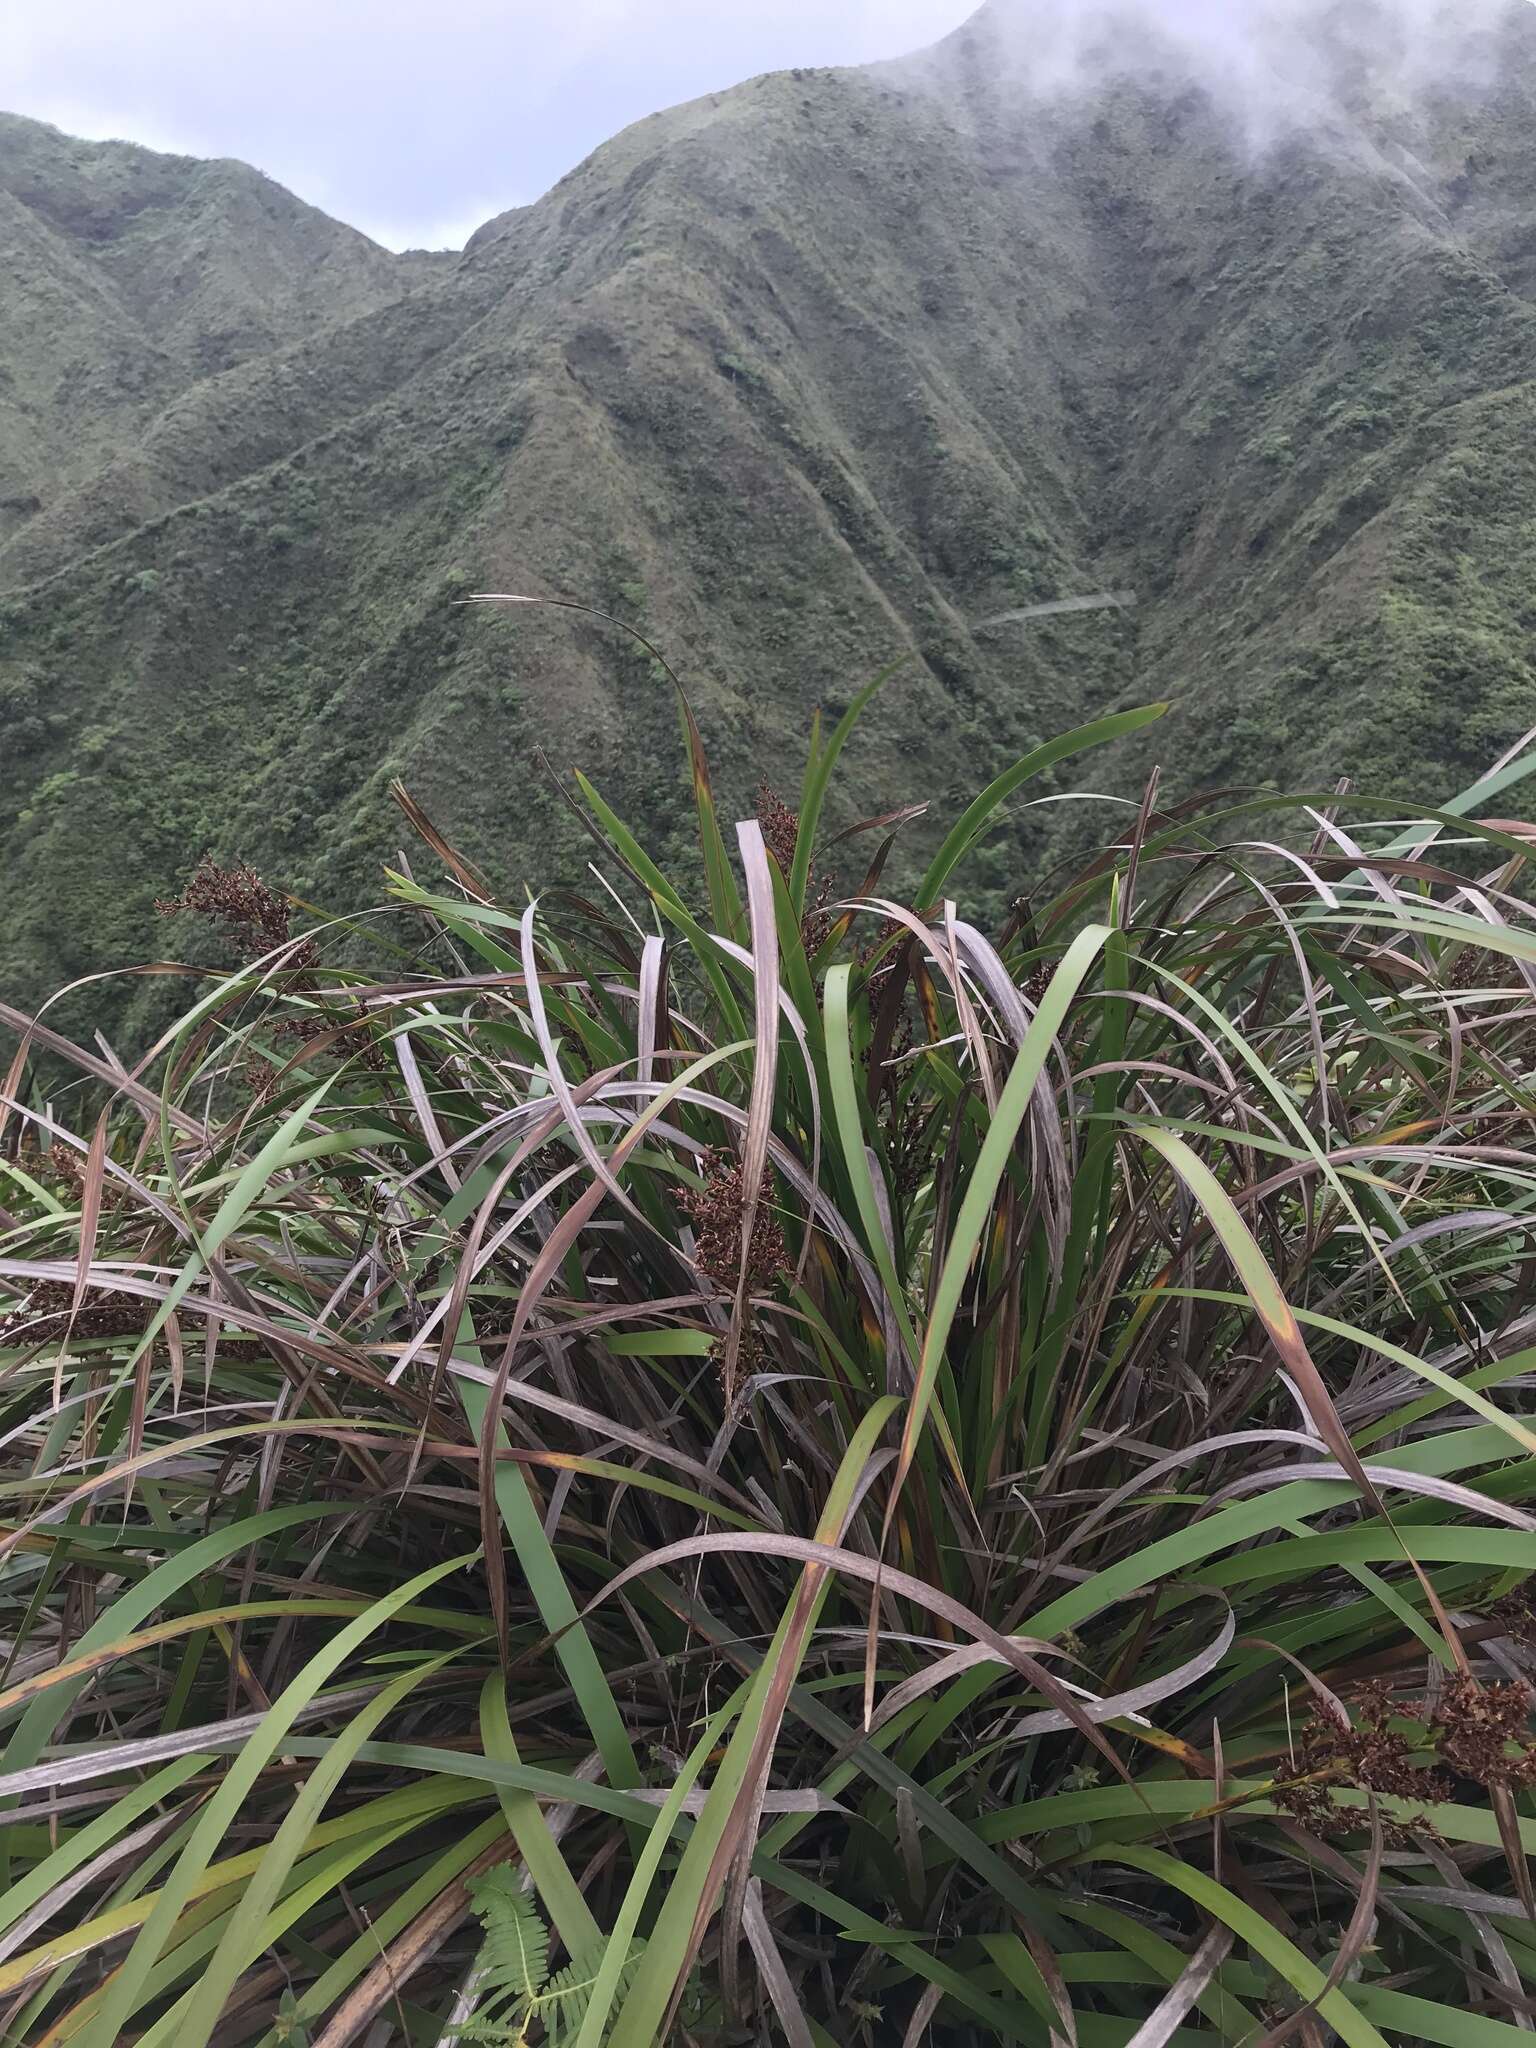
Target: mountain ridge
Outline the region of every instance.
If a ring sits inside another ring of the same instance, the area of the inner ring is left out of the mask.
[[[867,811],[930,795],[941,805],[1031,740],[1102,709],[1172,693],[1182,781],[1373,780],[1391,796],[1459,785],[1536,718],[1522,534],[1536,507],[1530,447],[1536,241],[1536,17],[1507,12],[1497,79],[1354,116],[1338,134],[1280,133],[1257,155],[1197,77],[1107,76],[1091,94],[1020,95],[987,50],[991,9],[925,56],[851,71],[771,74],[626,129],[533,204],[486,222],[457,259],[372,258],[242,185],[234,211],[257,204],[284,339],[265,346],[238,320],[257,257],[201,281],[226,317],[128,361],[155,389],[110,391],[78,473],[47,469],[58,420],[41,406],[31,443],[15,425],[36,334],[0,320],[0,481],[30,462],[56,494],[0,525],[0,707],[19,740],[0,765],[0,841],[18,885],[0,937],[0,978],[28,994],[159,949],[151,905],[206,848],[255,860],[304,895],[359,902],[393,841],[384,791],[398,773],[466,847],[512,883],[579,873],[585,855],[533,760],[537,748],[684,836],[669,697],[622,636],[562,614],[490,620],[453,603],[474,586],[578,597],[635,621],[684,672],[731,804],[780,774],[813,707],[835,708],[877,666],[906,654],[850,764],[850,804]],[[1017,890],[1045,843],[1038,812],[1015,819],[980,871],[988,887]],[[1125,586],[1137,608],[987,629],[1008,608]],[[180,171],[162,234],[198,250],[196,175]],[[1114,787],[1131,791],[1153,755],[1140,744],[1105,764]],[[100,276],[99,260],[75,250],[48,282]],[[220,338],[235,358],[199,376],[193,356]],[[87,370],[112,348],[80,315]],[[337,266],[328,319],[314,282]]]

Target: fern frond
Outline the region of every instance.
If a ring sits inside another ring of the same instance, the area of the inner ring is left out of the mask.
[[[531,2012],[541,2018],[545,2026],[545,2048],[568,2048],[580,2032],[588,2010],[596,1980],[607,1954],[606,1942],[586,1948],[550,1979],[542,1992],[529,2001]],[[614,1998],[621,1999],[626,1994],[644,1951],[644,1942],[632,1941],[621,1966]]]
[[[488,2005],[497,2006],[510,2000],[535,2001],[548,1980],[549,1932],[529,1892],[523,1888],[519,1873],[498,1865],[470,1882],[470,1893],[474,1909],[482,1924],[485,1937],[477,1964]]]

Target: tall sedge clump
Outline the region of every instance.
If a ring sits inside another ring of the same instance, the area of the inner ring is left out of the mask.
[[[1536,1267],[1529,1058],[1536,951],[1517,755],[1468,792],[1427,791],[1422,819],[1342,791],[1325,807],[1265,790],[1204,802],[1153,790],[1076,870],[1029,877],[1028,905],[995,927],[977,911],[971,864],[1048,778],[1058,801],[1095,748],[1155,727],[1161,707],[1116,714],[1036,748],[965,805],[880,813],[836,786],[869,687],[813,746],[801,786],[724,829],[701,730],[679,698],[700,839],[696,871],[670,872],[587,778],[574,778],[603,885],[564,895],[543,875],[492,879],[401,791],[421,852],[368,921],[303,932],[285,900],[244,867],[199,870],[178,902],[222,928],[226,958],[161,1042],[121,1061],[0,1003],[0,1444],[0,2048],[266,2048],[463,2039],[562,2048],[1296,2044],[1497,2048],[1536,2013],[1529,1860],[1536,1847]],[[863,838],[840,892],[823,878]]]

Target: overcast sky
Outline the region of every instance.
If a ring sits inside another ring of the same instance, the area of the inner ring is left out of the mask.
[[[160,149],[246,159],[319,206],[392,246],[458,246],[481,221],[508,206],[532,200],[615,130],[650,112],[773,68],[861,61],[900,53],[937,39],[972,12],[977,0],[0,0],[0,106],[90,137],[125,137]]]

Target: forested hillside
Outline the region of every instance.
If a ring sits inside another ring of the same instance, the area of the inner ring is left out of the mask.
[[[242,167],[73,141],[19,118],[0,124],[0,632],[0,845],[8,878],[0,982],[14,996],[162,948],[151,905],[210,848],[321,902],[363,901],[394,839],[383,789],[397,775],[498,878],[580,872],[580,839],[535,750],[685,839],[670,695],[621,632],[557,611],[492,617],[454,602],[477,588],[576,596],[638,625],[683,671],[729,798],[746,796],[817,705],[836,709],[872,670],[907,654],[861,737],[846,783],[865,811],[950,791],[1079,715],[1171,695],[1155,751],[1178,786],[1350,776],[1387,792],[1458,787],[1534,722],[1529,551],[1536,511],[1536,12],[1515,0],[1466,65],[1383,86],[1370,7],[1324,10],[1308,110],[1260,135],[1178,50],[1146,35],[1110,37],[1091,75],[1044,90],[1017,35],[1025,0],[901,64],[770,76],[639,123],[533,205],[486,224],[461,257],[391,256]],[[1137,594],[1129,607],[988,626],[1000,612],[1112,588]],[[985,879],[1008,888],[1048,808],[999,833]],[[1138,744],[1103,772],[1133,789],[1154,755]]]

